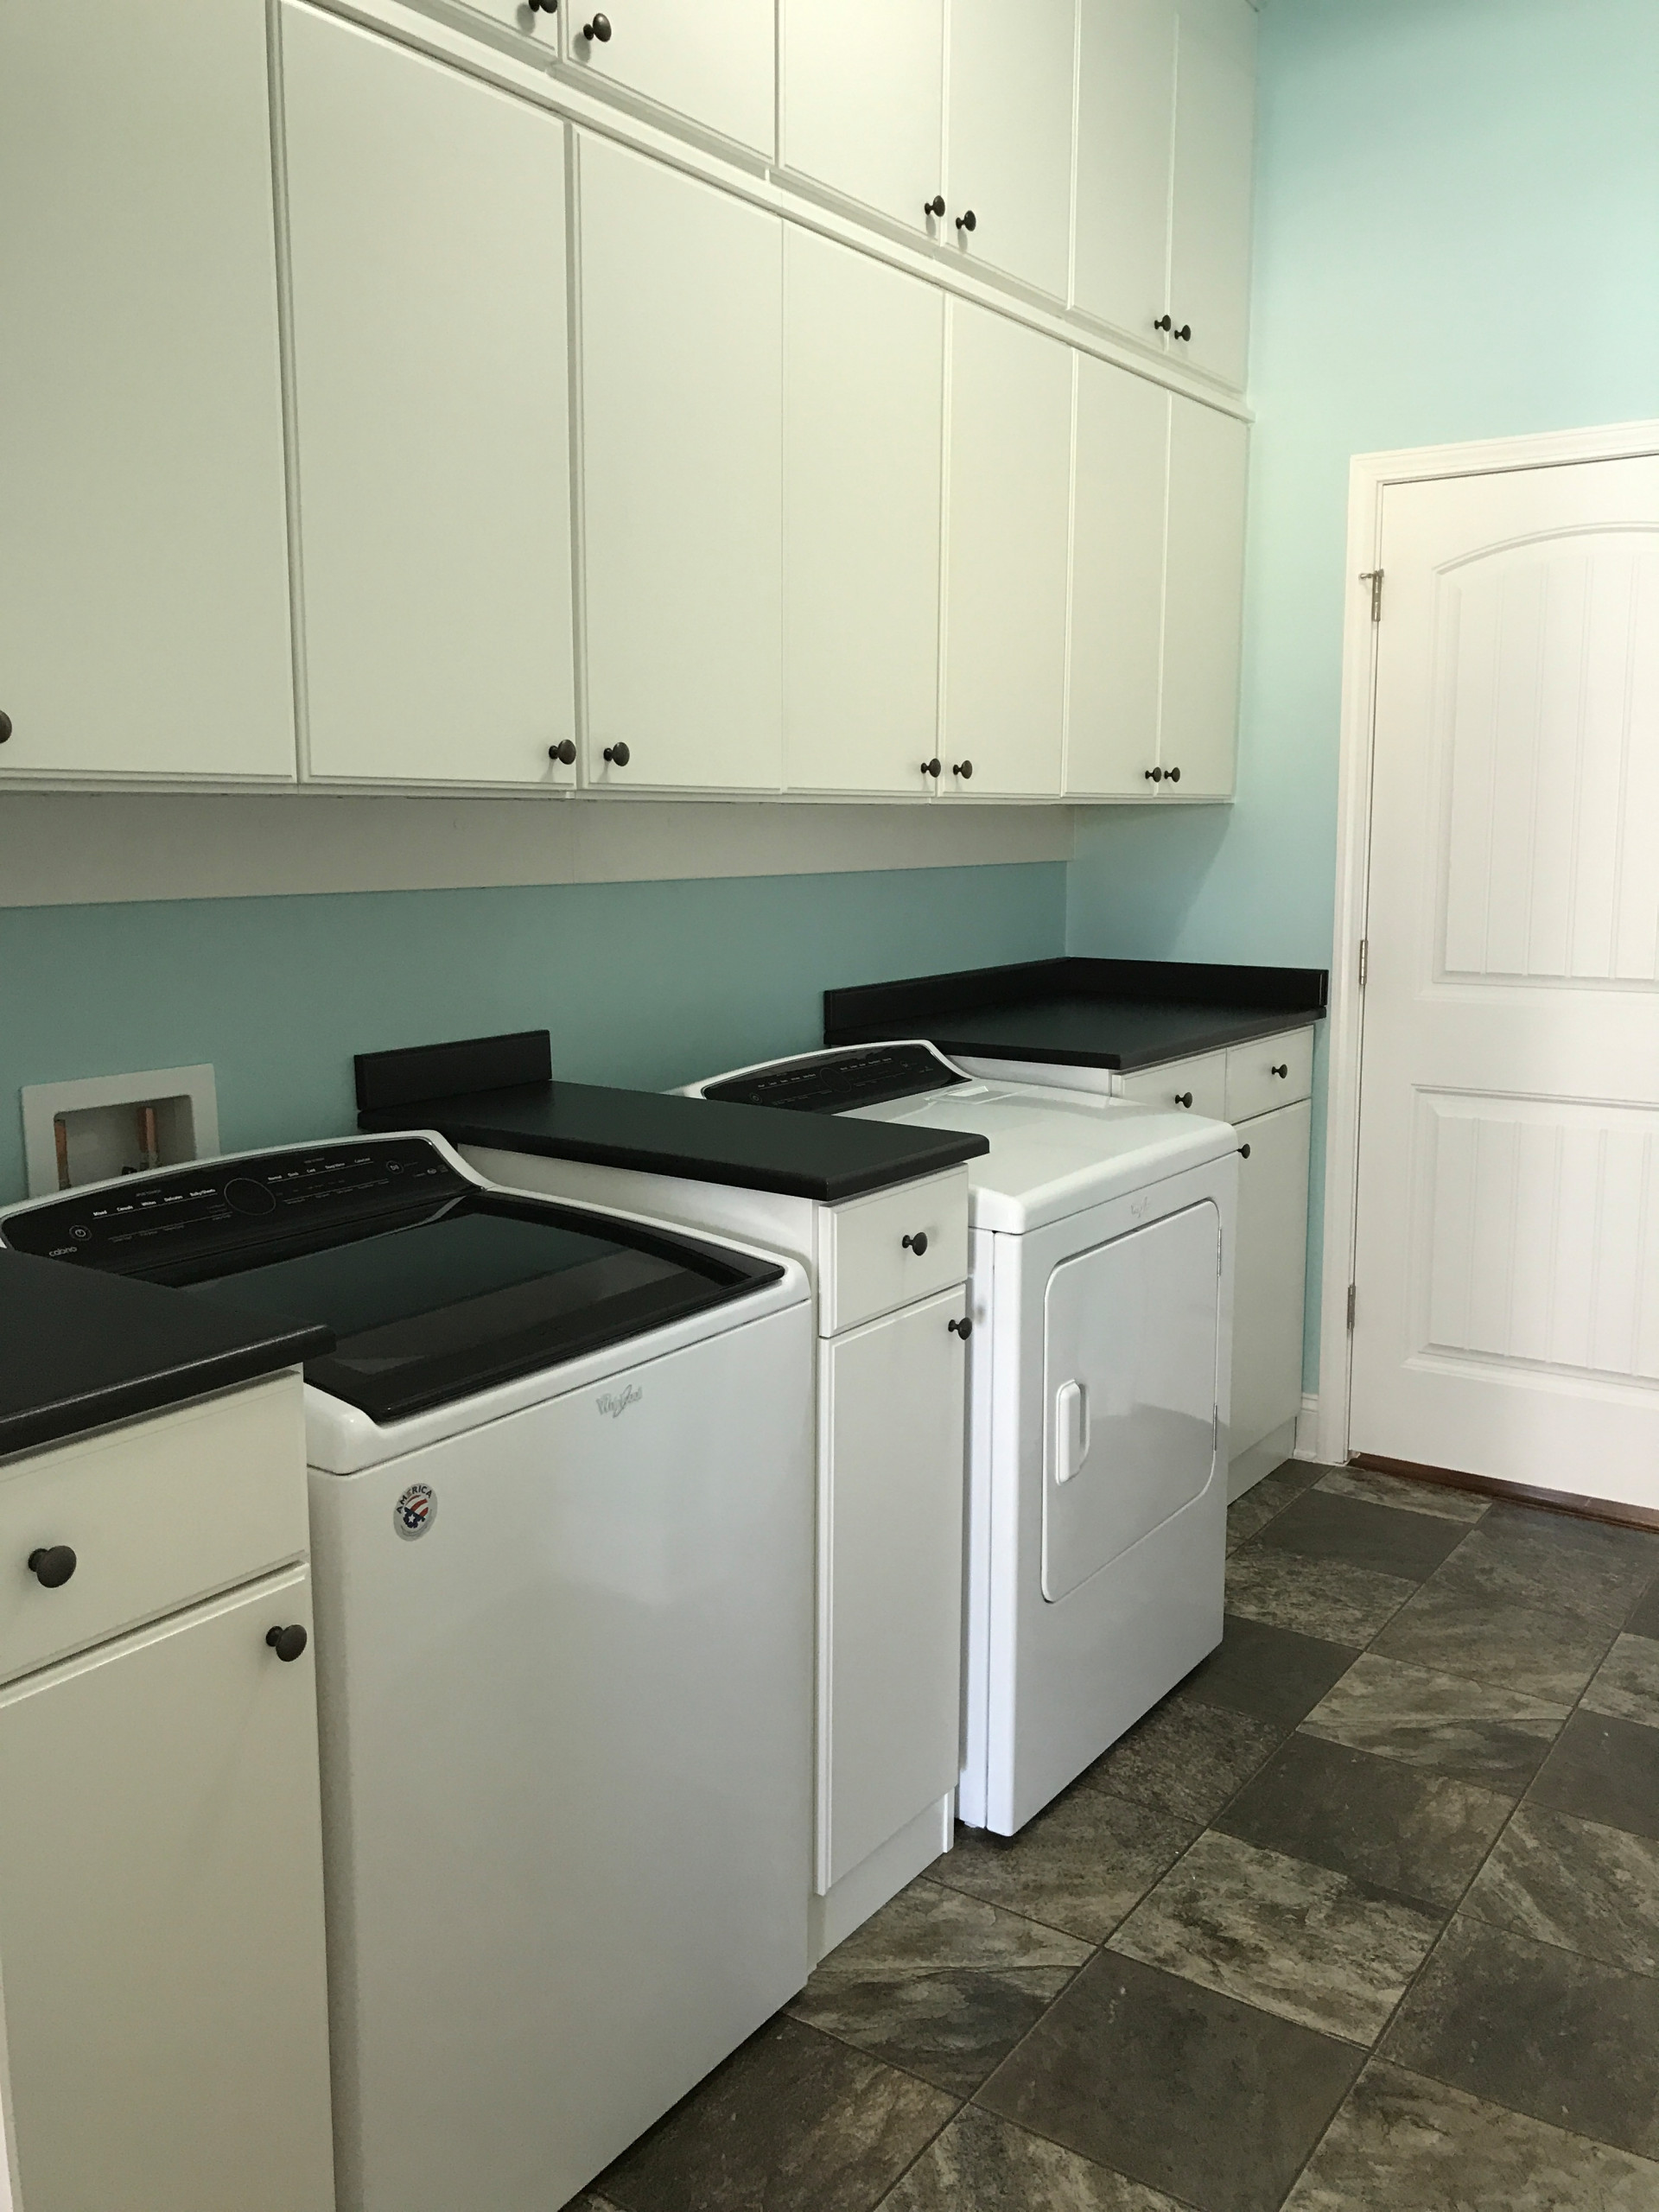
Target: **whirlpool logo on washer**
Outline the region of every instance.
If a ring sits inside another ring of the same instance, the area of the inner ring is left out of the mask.
[[[596,1409],[603,1415],[613,1420],[619,1419],[632,1406],[641,1402],[644,1395],[642,1387],[630,1383],[619,1391],[601,1394],[595,1400]]]
[[[429,1532],[436,1516],[437,1500],[435,1490],[428,1484],[415,1484],[404,1490],[396,1502],[394,1509],[394,1527],[398,1536],[407,1541],[413,1541]]]

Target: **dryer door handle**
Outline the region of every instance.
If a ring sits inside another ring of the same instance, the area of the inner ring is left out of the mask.
[[[1061,1386],[1056,1396],[1056,1429],[1057,1434],[1056,1482],[1060,1485],[1071,1481],[1080,1471],[1088,1455],[1090,1442],[1090,1423],[1086,1387],[1074,1379]]]

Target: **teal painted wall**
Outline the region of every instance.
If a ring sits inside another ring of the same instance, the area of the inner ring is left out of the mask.
[[[1327,965],[1332,948],[1342,620],[1348,464],[1356,453],[1659,416],[1659,0],[1267,0],[1262,30],[1251,397],[1256,411],[1248,545],[1244,672],[1237,801],[1231,808],[1103,812],[1086,818],[1071,873],[1067,944],[1076,952]],[[1307,1388],[1317,1381],[1320,1147],[1311,1228]]]
[[[1056,863],[864,874],[396,893],[371,893],[0,910],[0,1203],[25,1195],[17,1088],[34,1082],[207,1061],[215,1065],[223,1147],[232,1150],[351,1130],[353,1053],[365,1050],[536,1026],[551,1028],[556,1075],[658,1087],[820,1041],[823,988],[950,967],[1048,957],[1064,947],[1066,870]]]

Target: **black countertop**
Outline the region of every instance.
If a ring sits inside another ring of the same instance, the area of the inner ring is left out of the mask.
[[[0,1249],[0,1456],[32,1450],[108,1424],[161,1411],[204,1394],[260,1378],[331,1350],[334,1339],[325,1327],[296,1323],[285,1325],[188,1293]]]
[[[454,1142],[778,1192],[834,1204],[950,1168],[989,1151],[984,1137],[622,1089],[545,1081],[397,1103],[363,1111],[359,1122],[363,1129],[432,1128]]]
[[[908,1037],[927,1039],[946,1053],[1128,1071],[1268,1035],[1324,1018],[1328,995],[1328,971],[1218,965],[1069,957],[825,992],[824,1042],[834,1046]]]

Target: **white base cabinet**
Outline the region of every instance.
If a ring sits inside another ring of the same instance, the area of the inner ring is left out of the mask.
[[[556,117],[331,16],[288,0],[281,7],[296,483],[308,770],[313,778],[554,787],[575,785],[565,231],[565,128]]]
[[[334,2196],[316,1721],[312,1653],[284,1664],[266,1641],[272,1628],[311,1627],[300,1382],[296,1376],[12,1463],[0,1471],[0,1541],[12,1559],[13,1608],[48,1623],[28,1643],[50,1649],[53,1602],[71,1599],[84,1573],[103,1594],[111,1627],[148,1608],[165,1617],[111,1638],[77,1617],[86,1649],[0,1687],[0,1961],[19,2212],[331,2212]],[[269,1497],[235,1498],[226,1524],[242,1544],[229,1592],[170,1611],[157,1595],[172,1532],[177,1594],[189,1590],[206,1560],[191,1523],[170,1517],[167,1480],[181,1468],[232,1477],[251,1464]],[[59,1590],[42,1590],[22,1566],[36,1544],[71,1541],[77,1573]],[[269,1573],[272,1547],[301,1555]]]

